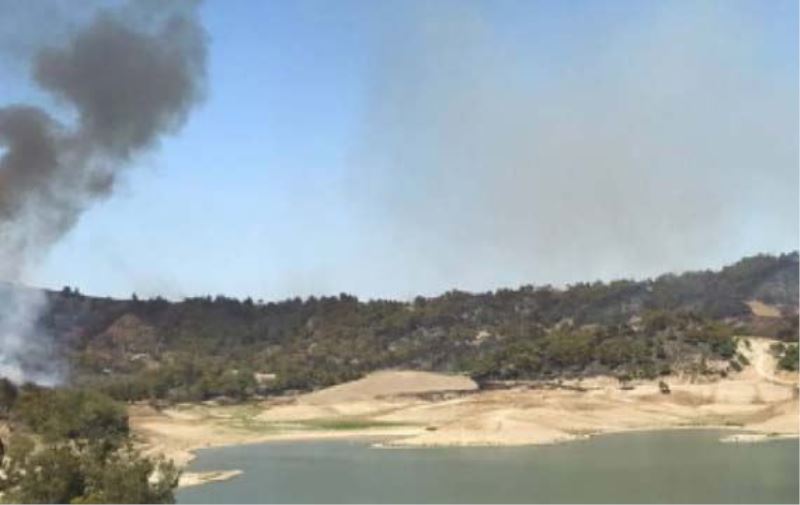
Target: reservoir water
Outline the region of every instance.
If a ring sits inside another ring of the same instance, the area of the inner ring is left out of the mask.
[[[606,435],[572,443],[525,447],[389,449],[372,448],[366,440],[272,443],[201,450],[189,471],[240,469],[245,473],[233,479],[184,489],[177,493],[178,503],[601,503],[798,503],[798,440],[777,440],[751,444],[719,443],[722,432],[688,430]]]

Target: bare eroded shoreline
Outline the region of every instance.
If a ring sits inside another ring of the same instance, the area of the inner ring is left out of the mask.
[[[420,372],[400,371],[377,372],[361,380],[289,399],[277,399],[237,406],[183,405],[160,412],[141,404],[130,407],[131,425],[149,454],[162,454],[184,468],[200,448],[278,441],[321,440],[370,436],[381,438],[382,447],[506,446],[565,442],[603,434],[635,431],[692,428],[716,428],[736,431],[724,441],[745,442],[798,435],[798,391],[796,375],[775,373],[772,357],[767,352],[770,340],[752,338],[746,351],[752,364],[736,376],[709,382],[685,377],[667,377],[671,392],[663,395],[656,381],[640,381],[631,389],[621,389],[617,380],[606,376],[567,382],[560,388],[538,388],[534,385],[505,390],[478,391],[468,378]],[[186,473],[181,485],[203,483],[195,474]]]

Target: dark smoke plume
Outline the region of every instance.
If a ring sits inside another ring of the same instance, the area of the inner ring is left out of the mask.
[[[77,33],[61,47],[46,48],[36,53],[31,64],[32,76],[36,83],[74,111],[77,117],[72,125],[63,124],[40,108],[17,104],[0,108],[0,279],[15,282],[62,236],[75,224],[82,211],[95,200],[111,192],[120,173],[137,155],[156,145],[161,136],[174,131],[184,123],[191,108],[202,96],[206,58],[205,35],[198,22],[196,3],[175,3],[139,2],[117,11],[101,10],[87,27]],[[35,321],[24,324],[4,313],[0,314],[0,376],[12,360],[6,353],[13,335],[32,331]]]

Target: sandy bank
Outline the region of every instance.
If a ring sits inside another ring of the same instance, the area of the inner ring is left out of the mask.
[[[668,377],[671,394],[661,394],[657,381],[636,382],[633,389],[623,391],[612,377],[599,377],[569,382],[567,386],[580,386],[582,391],[533,385],[510,390],[478,391],[470,378],[418,372],[383,371],[355,381],[291,399],[279,399],[253,404],[225,407],[186,405],[160,412],[141,405],[131,407],[131,424],[149,452],[161,453],[184,466],[192,457],[192,452],[199,448],[282,440],[315,440],[379,435],[387,446],[460,446],[537,444],[562,442],[599,434],[639,430],[713,427],[740,430],[749,434],[732,440],[742,441],[775,436],[797,436],[799,422],[797,375],[775,374],[773,358],[767,353],[771,341],[752,338],[746,352],[752,364],[741,373],[723,380],[702,382],[690,378]]]
[[[242,474],[242,470],[227,470],[225,471],[193,472],[186,472],[182,473],[179,483],[179,488],[184,488],[207,483],[227,480]]]
[[[720,439],[721,442],[730,443],[753,443],[771,440],[797,438],[798,434],[776,434],[754,433],[742,433],[726,436]]]
[[[261,422],[256,419],[256,415],[263,407],[256,405],[226,407],[182,406],[164,411],[157,411],[145,405],[134,405],[129,408],[131,426],[145,453],[152,455],[162,455],[172,460],[180,467],[187,465],[195,456],[195,450],[207,448],[275,441],[321,440],[365,436],[388,437],[400,437],[416,434],[417,428],[363,422],[361,428],[344,429],[334,425],[334,429],[326,429],[327,422],[317,424],[313,421],[307,424]]]
[[[375,372],[361,379],[342,384],[304,395],[298,398],[298,403],[306,405],[331,405],[350,404],[403,395],[410,395],[449,391],[455,392],[474,391],[478,389],[477,384],[468,377],[427,372],[413,371],[398,371],[393,370]]]

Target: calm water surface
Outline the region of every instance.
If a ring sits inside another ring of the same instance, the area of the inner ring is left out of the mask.
[[[501,503],[616,502],[769,503],[798,503],[798,440],[779,440],[753,444],[720,444],[721,433],[714,431],[670,431],[633,433],[601,436],[584,441],[556,445],[508,448],[373,449],[367,441],[341,441],[274,443],[201,450],[189,470],[243,469],[245,473],[231,480],[188,488],[177,493],[178,503],[420,503]]]

